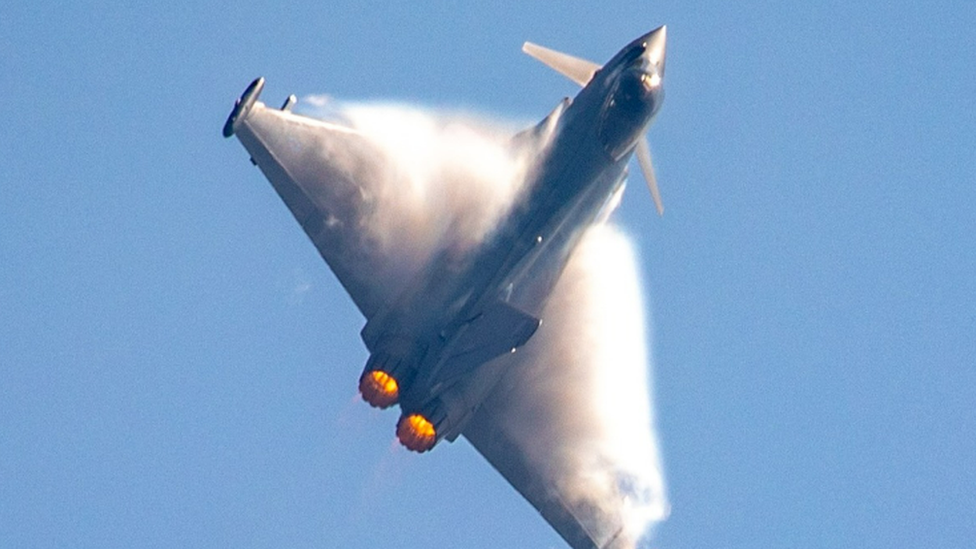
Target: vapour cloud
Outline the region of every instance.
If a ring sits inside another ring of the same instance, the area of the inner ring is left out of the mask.
[[[650,373],[641,289],[633,246],[620,230],[608,224],[590,227],[560,279],[545,312],[543,325],[523,350],[527,371],[522,384],[510,389],[522,393],[508,401],[519,404],[506,412],[510,433],[536,464],[545,467],[563,497],[571,502],[597,507],[597,516],[618,517],[625,529],[617,547],[632,547],[669,513],[661,461],[656,438],[650,396]]]
[[[535,152],[530,146],[516,147],[510,140],[514,132],[511,127],[469,114],[425,111],[416,107],[389,103],[354,103],[338,102],[325,96],[314,96],[306,99],[303,113],[348,126],[365,138],[375,150],[373,167],[380,166],[371,176],[383,179],[370,182],[372,209],[363,213],[367,216],[359,225],[370,231],[374,244],[400,258],[400,268],[406,273],[414,273],[436,252],[449,248],[460,251],[469,249],[483,241],[519,196],[529,163]]]
[[[544,313],[542,327],[519,354],[528,381],[511,389],[520,393],[509,401],[521,403],[505,411],[506,430],[530,460],[545,471],[564,499],[589,507],[625,526],[617,546],[633,547],[668,511],[662,467],[654,430],[647,337],[638,268],[632,244],[621,231],[606,223],[589,229],[566,269]],[[511,125],[476,117],[424,110],[395,104],[345,104],[320,96],[306,99],[304,113],[348,126],[366,138],[376,157],[370,168],[371,186],[371,206],[356,225],[367,228],[377,244],[400,257],[405,281],[435,253],[444,249],[467,250],[482,242],[519,197],[531,159],[539,152],[527,144],[514,145]]]

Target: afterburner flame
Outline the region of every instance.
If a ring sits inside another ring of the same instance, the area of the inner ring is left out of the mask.
[[[364,400],[372,406],[383,409],[391,406],[397,402],[399,394],[399,389],[397,381],[387,373],[380,370],[375,370],[364,373],[360,380],[359,389]]]
[[[422,415],[418,414],[412,414],[408,416],[401,416],[397,426],[397,436],[400,442],[410,450],[417,452],[424,452],[430,450],[434,445],[436,441],[436,432],[432,423]]]

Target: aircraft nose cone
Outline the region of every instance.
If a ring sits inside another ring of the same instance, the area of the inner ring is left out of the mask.
[[[645,55],[651,65],[657,68],[657,72],[662,77],[664,73],[666,52],[666,43],[667,29],[666,24],[652,31],[647,35],[645,43]]]

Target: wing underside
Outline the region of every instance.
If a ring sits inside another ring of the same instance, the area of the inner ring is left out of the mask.
[[[510,358],[500,379],[462,432],[466,438],[539,512],[574,549],[633,549],[653,522],[663,519],[667,510],[659,459],[653,435],[642,309],[632,250],[625,237],[608,226],[590,228],[565,269],[542,315],[543,323],[530,341]]]
[[[483,406],[465,429],[464,436],[492,465],[542,516],[573,549],[604,549],[616,547],[615,542],[623,528],[618,519],[600,513],[599,509],[582,502],[574,502],[566,498],[552,483],[544,468],[540,467],[526,456],[523,447],[504,431],[504,421],[498,417],[493,409]]]
[[[245,118],[238,122],[234,132],[250,154],[254,163],[261,169],[363,314],[368,318],[392,298],[404,276],[391,264],[390,255],[371,234],[368,224],[374,209],[377,182],[382,181],[383,157],[369,140],[349,128],[269,108],[258,102],[249,108]]]

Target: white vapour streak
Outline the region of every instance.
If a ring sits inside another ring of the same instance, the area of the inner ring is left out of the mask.
[[[409,106],[379,103],[340,103],[323,96],[315,96],[307,100],[312,107],[306,114],[337,121],[352,128],[375,148],[374,166],[381,166],[382,182],[373,182],[371,199],[374,207],[360,225],[368,230],[380,249],[397,255],[405,272],[414,272],[436,252],[445,249],[464,251],[482,242],[516,200],[525,180],[525,173],[534,151],[527,147],[516,148],[511,141],[511,128],[469,115],[430,112]]]
[[[653,427],[644,307],[633,246],[620,231],[607,224],[589,228],[562,276],[543,315],[543,325],[520,353],[519,364],[526,369],[507,402],[518,403],[501,413],[505,429],[533,464],[546,472],[563,497],[625,526],[617,546],[633,547],[654,522],[663,520],[669,512],[661,463]],[[518,198],[530,159],[539,151],[512,146],[511,128],[471,117],[436,113],[390,104],[338,104],[322,96],[307,99],[305,113],[349,126],[365,138],[377,156],[369,176],[384,178],[371,184],[373,206],[357,225],[368,229],[382,248],[403,258],[404,275],[415,272],[436,252],[446,249],[465,251],[483,241]]]
[[[507,413],[509,432],[537,465],[544,466],[564,497],[571,502],[597,506],[600,514],[623,521],[624,532],[617,546],[633,547],[655,522],[665,519],[669,511],[662,466],[653,426],[648,359],[641,288],[632,245],[620,231],[609,225],[597,225],[588,230],[563,274],[544,313],[544,324],[525,348],[528,372],[518,390],[523,394],[509,400],[521,404]]]

